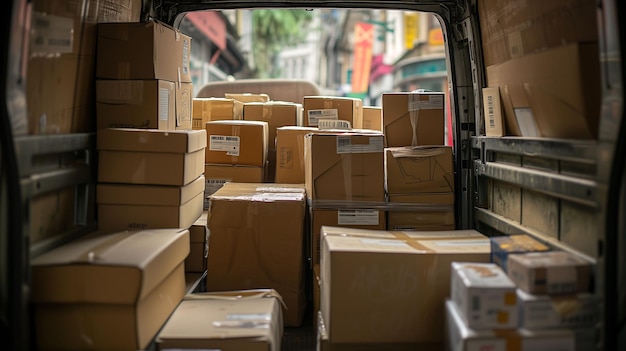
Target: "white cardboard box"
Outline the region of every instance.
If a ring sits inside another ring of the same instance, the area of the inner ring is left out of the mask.
[[[599,299],[591,294],[566,295],[557,297],[546,295],[538,295],[530,294],[518,288],[517,293],[518,300],[520,327],[528,329],[559,328],[569,328],[592,327],[599,321],[599,315],[600,303]]]

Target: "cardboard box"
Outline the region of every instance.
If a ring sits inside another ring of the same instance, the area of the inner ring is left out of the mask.
[[[528,2],[518,2],[512,3],[506,0],[479,0],[478,7],[482,39],[483,53],[486,66],[497,64],[522,56],[566,44],[580,42],[598,41],[598,27],[596,14],[597,8],[593,1],[575,0],[550,1],[530,6]]]
[[[183,297],[185,286],[183,262],[189,251],[189,235],[187,230],[160,230],[127,231],[108,234],[94,233],[50,251],[32,260],[32,280],[31,301],[34,305],[35,329],[38,347],[42,349],[87,350],[142,349],[146,348]]]
[[[239,101],[243,103],[258,102],[264,103],[270,101],[270,97],[266,94],[239,93],[225,93],[225,98],[229,99],[233,99]]]
[[[207,122],[206,127],[207,136],[206,163],[217,164],[229,164],[259,166],[261,167],[265,166],[267,158],[268,134],[268,123],[257,121],[233,121],[222,120]]]
[[[205,130],[183,131],[167,131],[132,129],[103,129],[98,131],[97,138],[97,147],[99,151],[98,174],[98,181],[105,183],[117,183],[183,186],[198,178],[204,171],[204,150],[206,146],[206,134]]]
[[[334,208],[310,208],[311,234],[311,260],[313,264],[319,264],[320,260],[320,250],[321,226],[345,227],[361,229],[382,230],[386,230],[386,214],[384,210],[359,208],[360,209]]]
[[[358,128],[374,130],[382,132],[384,131],[383,126],[382,108],[373,106],[363,106],[363,120],[362,125],[354,125],[354,128]]]
[[[454,193],[454,172],[452,152],[452,148],[448,146],[422,146],[417,147],[385,148],[386,187],[387,193],[392,194],[423,193]]]
[[[519,307],[519,327],[529,329],[564,328],[585,328],[594,327],[599,320],[601,302],[599,298],[587,293],[583,294],[555,296],[543,295],[535,295],[527,293],[521,289],[517,289],[517,295]]]
[[[192,103],[192,129],[206,129],[206,122],[220,120],[243,120],[243,104],[239,100],[220,98],[193,98]]]
[[[191,83],[177,83],[175,87],[176,89],[176,110],[175,117],[176,115],[175,123],[176,129],[181,130],[192,130],[192,114],[193,84]]]
[[[280,183],[303,184],[305,179],[304,135],[311,133],[320,133],[319,129],[310,127],[292,127],[288,126],[277,128],[276,141],[276,161],[275,182]]]
[[[321,133],[305,135],[305,181],[308,197],[313,200],[348,202],[365,202],[369,201],[378,202],[384,201],[384,167],[383,136],[378,134],[342,133]]]
[[[191,51],[191,38],[181,32],[161,22],[150,21],[141,23],[100,23],[98,27],[96,77],[106,79],[153,79],[166,80],[172,82],[192,82],[190,73],[189,62]]]
[[[156,342],[159,350],[181,349],[235,351],[253,351],[257,350],[280,351],[283,331],[280,295],[274,290],[265,289],[261,290],[237,291],[227,291],[215,293],[199,293],[187,295],[177,308],[159,333]]]
[[[488,136],[500,137],[505,136],[505,129],[499,87],[488,87],[482,89],[483,100],[485,135]]]
[[[306,305],[304,290],[304,239],[305,193],[302,185],[279,184],[227,183],[210,197],[210,214],[208,224],[211,234],[209,242],[207,291],[216,291],[240,289],[269,288],[276,289],[283,298],[287,308],[284,319],[286,326],[298,326],[302,321]]]
[[[598,137],[598,129],[600,105],[600,73],[597,43],[581,43],[562,46],[517,58],[500,64],[487,67],[487,78],[488,86],[499,87],[504,111],[507,135],[536,136],[555,138],[595,139]]]
[[[388,198],[388,202],[385,208],[387,212],[387,230],[451,230],[455,229],[454,193],[417,193],[413,194],[390,194]]]
[[[323,119],[340,120],[345,120],[349,122],[352,127],[363,125],[363,104],[362,99],[345,97],[323,96],[305,96],[303,100],[303,105],[304,111],[303,118],[304,126],[309,127],[317,127],[319,120]]]
[[[187,229],[201,216],[205,178],[201,176],[183,187],[119,184],[105,184],[101,183],[97,185],[98,221],[100,230],[119,230],[173,228]]]
[[[190,250],[189,254],[185,260],[185,272],[188,273],[192,272],[199,273],[204,273],[206,270],[206,265],[208,253],[208,240],[209,234],[207,223],[208,211],[203,211],[202,215],[197,220],[189,229],[190,235]]]
[[[412,93],[407,92],[403,93],[384,93],[382,96],[382,107],[385,141],[385,146],[389,147],[408,146],[431,145],[444,145],[444,125],[445,117],[444,104],[445,98],[444,93]]]
[[[322,285],[321,290],[321,306],[330,341],[339,343],[442,343],[444,339],[444,301],[449,296],[451,276],[450,268],[453,261],[476,262],[489,262],[489,239],[474,230],[439,232],[398,232],[376,231],[347,228],[323,227],[321,266]]]
[[[530,236],[525,234],[520,235],[511,235],[491,237],[491,261],[501,266],[506,273],[508,269],[507,264],[509,255],[515,253],[542,252],[551,250],[548,246],[534,239]]]
[[[452,262],[451,297],[467,326],[472,329],[513,329],[518,327],[518,317],[516,291],[516,286],[499,266],[492,263],[480,263]]]
[[[532,331],[522,329],[512,330],[505,330],[496,332],[492,330],[474,330],[465,325],[464,321],[457,307],[453,302],[448,300],[445,304],[449,350],[454,351],[479,350],[488,350],[505,351],[509,350],[532,351],[572,351],[580,349],[576,347],[576,337],[573,331],[565,329]]]
[[[320,293],[321,285],[320,266],[318,262],[317,264],[313,264],[313,279],[312,283],[313,295],[312,300],[313,298],[313,324],[316,328],[318,325],[319,314],[321,317],[320,304]]]
[[[141,128],[167,130],[174,130],[176,126],[176,114],[177,108],[175,83],[161,80],[97,80],[96,85],[96,99],[97,129],[110,128]]]
[[[226,182],[243,183],[260,183],[264,182],[265,169],[263,167],[251,166],[206,164],[205,169],[206,186],[205,187],[205,208],[208,208],[208,197],[221,188]]]
[[[522,254],[510,254],[508,260],[508,274],[511,278],[519,287],[527,292],[535,294],[560,294],[581,293],[590,291],[591,272],[591,267],[590,263],[577,256],[567,252],[559,251],[550,251],[548,252],[534,252]]]

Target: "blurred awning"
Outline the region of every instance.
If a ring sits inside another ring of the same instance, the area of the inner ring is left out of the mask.
[[[379,54],[372,57],[372,61],[370,75],[370,82],[375,82],[381,77],[385,75],[393,73],[393,66],[383,63],[383,55]]]
[[[209,11],[197,11],[195,12],[191,12],[186,15],[186,18],[190,20],[194,25],[222,51],[226,50],[227,44],[227,32],[225,20],[217,12]]]

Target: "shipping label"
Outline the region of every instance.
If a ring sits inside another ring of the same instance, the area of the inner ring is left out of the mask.
[[[318,110],[307,110],[308,116],[309,126],[319,126],[319,120],[335,120],[339,119],[338,116],[338,109],[320,109]]]
[[[384,147],[383,142],[383,138],[379,136],[369,137],[369,144],[352,144],[351,136],[337,136],[337,154],[354,153],[372,153],[383,152]]]
[[[73,51],[74,19],[38,13],[34,13],[32,20],[32,27],[30,45],[30,51],[34,54],[53,54],[70,53]]]
[[[158,111],[158,119],[162,121],[166,121],[168,120],[169,110],[169,100],[170,98],[169,93],[170,95],[169,89],[165,88],[159,88],[158,97],[158,102],[159,106]]]
[[[338,225],[379,225],[379,210],[338,210]]]
[[[227,155],[232,156],[239,156],[240,148],[240,136],[230,136],[214,135],[210,135],[209,151],[224,151]]]

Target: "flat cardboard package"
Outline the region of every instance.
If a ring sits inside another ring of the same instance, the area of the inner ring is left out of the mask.
[[[96,77],[104,79],[153,79],[166,80],[172,82],[192,82],[190,72],[191,38],[181,32],[161,22],[150,21],[139,23],[103,23],[98,25]]]
[[[506,273],[508,270],[508,255],[516,253],[543,252],[551,250],[548,246],[534,239],[530,236],[525,234],[516,235],[496,236],[490,238],[491,244],[491,261],[499,265]]]
[[[181,131],[162,131],[156,130],[112,128],[99,130],[97,136],[97,148],[99,152],[98,175],[98,181],[105,183],[116,183],[184,186],[197,179],[204,171],[204,162],[206,143],[206,134],[205,130]]]
[[[139,185],[129,184],[113,184],[101,183],[97,185],[98,221],[99,230],[123,230],[142,229],[175,228],[188,229],[201,215],[205,181],[204,176],[200,176],[195,180],[183,187],[171,186]]]
[[[319,264],[320,260],[320,250],[321,226],[345,227],[361,229],[382,230],[386,230],[386,215],[384,210],[360,208],[358,209],[336,208],[310,208],[311,236],[311,259],[313,264]]]
[[[307,192],[307,197],[315,201],[346,202],[384,202],[384,167],[383,136],[379,134],[347,133],[331,133],[309,134],[305,136],[305,181]]]
[[[362,99],[345,97],[323,96],[305,96],[303,100],[303,107],[304,111],[303,118],[304,126],[309,127],[317,127],[320,120],[325,119],[338,120],[336,119],[349,121],[352,127],[361,126],[363,123],[363,104]]]
[[[207,289],[213,291],[264,288],[272,288],[278,291],[283,298],[287,308],[284,318],[286,326],[298,326],[302,321],[306,304],[304,292],[304,238],[305,194],[303,185],[280,184],[228,183],[210,197],[210,204],[208,226],[211,233],[209,244]]]
[[[362,125],[355,125],[354,128],[358,128],[374,130],[382,132],[384,131],[383,127],[382,108],[374,106],[363,106],[363,120]]]
[[[233,99],[239,101],[243,103],[258,102],[264,103],[265,102],[269,102],[270,98],[268,94],[264,94],[242,93],[226,93],[225,92],[224,97],[228,99]]]
[[[515,285],[498,265],[491,263],[480,263],[452,262],[451,297],[466,325],[472,329],[513,329],[518,327],[518,310]]]
[[[133,350],[146,348],[183,297],[185,291],[184,268],[183,262],[189,251],[189,235],[187,230],[160,229],[162,230],[127,231],[108,234],[94,233],[60,247],[32,260],[32,291],[31,300],[34,306],[35,328],[38,348],[42,350]]]
[[[193,87],[193,83],[176,83],[175,88],[176,94],[175,129],[180,130],[192,130],[192,111]]]
[[[206,129],[206,122],[220,120],[239,120],[243,119],[243,103],[237,100],[222,98],[193,98],[192,103],[193,107],[192,112],[192,129]]]
[[[208,197],[221,188],[226,182],[245,183],[260,183],[264,182],[265,171],[264,167],[252,166],[226,165],[212,164],[205,164],[205,176],[206,180],[205,193],[204,207],[208,209]]]
[[[482,89],[483,98],[484,120],[485,135],[487,136],[500,137],[505,136],[505,128],[499,87],[488,87]]]
[[[456,305],[452,301],[448,300],[445,304],[449,350],[454,351],[479,350],[507,351],[509,350],[532,351],[565,351],[584,350],[587,348],[576,348],[576,335],[572,330],[564,329],[533,331],[522,329],[503,330],[496,332],[492,330],[474,330],[465,325],[464,321]]]
[[[265,289],[261,290],[237,291],[228,291],[213,293],[199,293],[187,295],[176,309],[159,334],[156,340],[158,350],[187,349],[200,350],[243,351],[280,351],[283,331],[283,325],[280,296],[274,290]]]
[[[267,159],[268,135],[268,123],[259,121],[247,121],[221,120],[206,122],[206,128],[207,136],[206,163],[215,164],[231,164],[257,166],[264,167]]]
[[[204,273],[206,270],[206,265],[208,253],[208,243],[209,233],[207,224],[208,212],[204,210],[202,214],[189,229],[190,235],[190,250],[189,254],[185,260],[185,273]]]
[[[305,169],[304,146],[305,135],[311,133],[319,133],[319,128],[307,127],[287,126],[277,128],[276,141],[276,161],[275,182],[280,183],[303,184],[305,181]]]
[[[537,136],[555,138],[596,139],[598,131],[600,104],[600,67],[598,55],[598,43],[580,43],[561,46],[518,58],[499,64],[487,67],[487,81],[489,87],[499,87],[505,116],[506,134],[516,136]]]
[[[566,328],[593,328],[599,320],[600,314],[601,302],[599,298],[587,293],[583,294],[555,296],[543,295],[535,295],[524,292],[522,289],[517,289],[517,296],[519,308],[519,327],[527,329]]]
[[[385,141],[385,146],[389,147],[431,145],[444,145],[444,123],[445,117],[444,104],[445,98],[443,93],[432,93],[405,92],[403,93],[384,93],[382,96],[382,107]]]
[[[174,130],[176,126],[176,94],[175,83],[161,80],[97,80],[96,85],[96,103],[97,129],[110,128],[141,128],[167,130]]]
[[[559,294],[582,293],[590,291],[591,273],[591,264],[583,259],[570,253],[562,251],[549,251],[547,252],[535,252],[520,254],[512,254],[508,256],[508,268],[507,273],[511,278],[519,287],[527,292],[535,294]]]
[[[385,153],[386,189],[388,194],[427,193],[454,193],[454,177],[452,152],[452,148],[448,146],[419,146],[417,147],[406,147],[386,148]]]
[[[444,339],[444,301],[450,294],[451,263],[455,261],[474,262],[489,262],[489,239],[474,230],[438,232],[393,232],[331,227],[323,227],[321,263],[321,306],[330,341],[338,343],[442,343]]]

